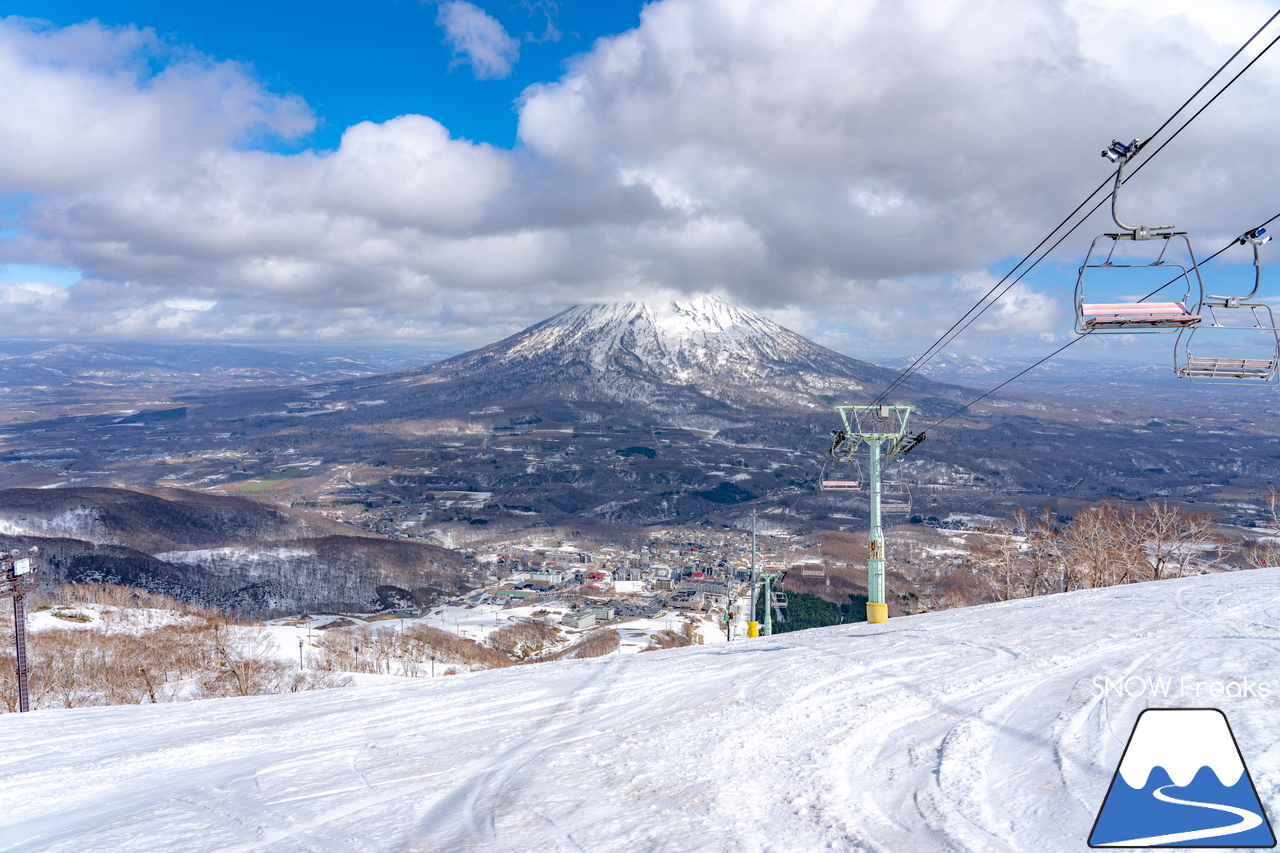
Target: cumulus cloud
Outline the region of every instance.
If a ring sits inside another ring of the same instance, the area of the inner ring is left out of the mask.
[[[20,201],[0,261],[84,269],[85,279],[57,292],[5,284],[0,300],[28,307],[30,335],[170,336],[254,339],[403,339],[461,348],[482,344],[578,301],[719,290],[846,351],[917,351],[985,291],[1002,259],[1020,256],[1109,173],[1097,152],[1110,138],[1146,135],[1273,11],[1260,2],[1093,3],[1086,0],[914,0],[907,2],[660,0],[645,7],[638,29],[599,42],[558,80],[527,89],[520,103],[519,145],[511,152],[455,138],[431,117],[412,115],[349,127],[336,150],[280,154],[260,142],[305,134],[315,121],[304,102],[269,92],[246,67],[167,47],[146,30],[87,24],[62,29],[9,17],[0,27],[0,188]],[[1279,165],[1267,158],[1277,131],[1278,57],[1264,59],[1131,184],[1124,205],[1135,217],[1167,220],[1215,242],[1271,216]],[[979,324],[983,341],[1036,339],[1068,328],[1068,272],[1021,285]],[[1077,263],[1089,240],[1083,233],[1059,250],[1065,271]]]
[[[508,34],[501,23],[473,4],[462,0],[450,0],[439,5],[437,23],[445,30],[445,40],[453,49],[456,60],[470,63],[477,79],[500,79],[509,75],[519,55],[519,41]]]
[[[0,122],[0,187],[7,192],[59,195],[93,192],[146,171],[184,169],[195,152],[239,149],[267,137],[297,138],[314,128],[314,116],[301,98],[269,94],[241,65],[175,49],[161,42],[152,31],[128,27],[107,29],[93,21],[60,29],[11,16],[0,27],[0,90],[5,91]]]

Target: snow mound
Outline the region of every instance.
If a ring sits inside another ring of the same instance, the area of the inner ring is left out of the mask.
[[[1280,794],[1280,673],[1273,662],[1280,631],[1280,570],[1269,569],[1097,590],[702,647],[521,667],[434,679],[367,678],[349,689],[171,705],[83,709],[0,716],[6,810],[0,820],[0,850],[45,851],[519,851],[1031,851],[1081,851],[1137,716],[1146,707],[1221,707],[1228,717],[1263,802],[1275,812]]]

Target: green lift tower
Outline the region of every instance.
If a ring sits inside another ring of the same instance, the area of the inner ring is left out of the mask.
[[[893,405],[873,405],[869,406],[836,406],[842,421],[842,428],[833,431],[834,439],[829,454],[838,461],[851,459],[864,442],[869,450],[869,469],[868,486],[870,506],[870,529],[868,539],[868,588],[867,621],[873,623],[887,622],[888,614],[885,593],[885,560],[884,539],[881,520],[881,469],[882,447],[888,457],[907,452],[923,441],[925,435],[911,436],[907,431],[907,422],[914,407]]]

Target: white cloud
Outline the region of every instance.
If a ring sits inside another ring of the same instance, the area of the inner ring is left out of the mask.
[[[26,283],[0,284],[0,304],[14,306],[27,306],[31,308],[41,308],[46,309],[55,307],[57,303],[66,299],[67,294],[64,289],[53,285],[37,282],[24,282]]]
[[[88,24],[62,29],[8,17],[0,25],[0,145],[0,191],[32,198],[0,245],[0,261],[83,269],[87,277],[56,294],[9,284],[0,299],[28,305],[27,334],[247,338],[416,339],[461,348],[487,342],[577,301],[718,290],[850,350],[915,351],[953,321],[991,281],[984,269],[1027,250],[1108,173],[1097,151],[1111,138],[1147,134],[1272,12],[1261,2],[1149,4],[1071,0],[916,0],[900,3],[849,3],[842,0],[661,0],[646,6],[638,29],[597,43],[559,81],[528,89],[521,102],[520,147],[512,152],[453,138],[435,119],[412,115],[349,127],[336,150],[283,154],[260,150],[254,140],[305,134],[314,121],[305,103],[268,92],[245,67],[166,47],[147,31]],[[1280,65],[1268,56],[1134,180],[1123,205],[1138,219],[1157,217],[1217,240],[1273,215],[1280,167],[1268,157],[1279,128]],[[980,323],[982,341],[1019,340],[1062,332],[1072,275],[1059,285],[1022,285]],[[1083,232],[1059,252],[1069,270],[1088,244]]]
[[[95,190],[146,171],[155,172],[185,167],[195,152],[237,148],[264,136],[295,137],[311,131],[315,119],[300,98],[267,93],[238,62],[217,62],[198,54],[180,52],[163,44],[151,31],[132,27],[108,28],[93,22],[58,28],[10,16],[0,27],[0,90],[5,91],[0,126],[0,185],[5,191],[42,194],[75,194]]]
[[[456,60],[469,62],[477,79],[500,79],[509,75],[519,55],[519,41],[508,34],[501,23],[473,4],[462,0],[451,0],[440,4],[436,22],[445,30],[445,40],[452,47]]]
[[[165,307],[179,311],[206,311],[214,307],[218,303],[213,300],[206,300],[183,298],[176,298],[174,299],[168,299],[163,303]]]

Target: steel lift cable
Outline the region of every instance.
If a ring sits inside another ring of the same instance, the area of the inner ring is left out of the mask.
[[[1086,215],[1082,218],[1065,233],[1047,250],[1039,256],[1036,260],[1014,279],[1005,286],[995,298],[985,305],[973,316],[966,321],[964,317],[957,324],[964,323],[952,334],[950,329],[941,345],[944,346],[953,340],[974,322],[1002,297],[1028,273],[1033,269],[1072,233],[1076,230],[1106,202],[1108,197],[1114,201],[1114,193],[1098,201],[1089,211]],[[1170,137],[1137,165],[1131,173],[1120,182],[1121,186],[1125,184],[1133,177],[1155,156],[1184,130],[1197,118],[1203,113],[1206,108],[1214,102],[1251,67],[1278,42],[1280,42],[1280,36],[1278,36],[1269,43],[1242,69],[1228,81],[1214,94],[1212,98],[1207,102],[1181,125],[1174,132]],[[1205,84],[1200,87],[1195,94],[1184,103],[1174,115],[1175,116],[1180,112],[1197,96],[1201,93],[1212,79],[1216,76],[1247,47],[1248,41],[1210,78]],[[1178,280],[1177,276],[1169,282],[1138,300],[1138,302],[1143,302]],[[1138,143],[1136,148],[1130,155],[1128,159],[1131,159],[1137,152],[1142,150],[1145,146],[1155,136],[1154,135]],[[1258,30],[1250,40],[1251,41],[1255,38],[1273,21],[1280,16],[1280,12],[1277,12]],[[1228,248],[1236,244],[1233,241],[1221,250],[1210,257],[1206,261],[1216,257]],[[1155,132],[1159,133],[1173,121],[1173,115]],[[913,369],[923,364],[926,359],[919,359],[911,366]],[[882,397],[890,391],[892,387],[899,383],[896,379],[895,382],[881,395]],[[1277,216],[1257,227],[1261,228],[1273,221]],[[1194,263],[1194,266],[1197,270],[1205,261]],[[1112,156],[1104,151],[1103,156]],[[969,309],[971,313],[975,309]],[[936,354],[936,350],[930,357]],[[1077,212],[1080,208],[1076,208]],[[955,325],[951,328],[955,329]],[[1043,245],[1043,240],[1040,245]]]
[[[921,368],[1001,297],[1038,264],[1049,252],[1043,254],[992,299],[992,295],[1031,257],[1102,190],[1111,179],[1108,178],[1097,188],[1025,256],[972,307],[914,362],[908,366],[872,401],[872,405],[880,403],[895,389]],[[1280,16],[1278,10],[1245,42],[1154,132],[1139,144],[1139,151],[1165,129],[1237,58]],[[1168,139],[1136,166],[1125,181],[1137,174],[1145,164],[1176,137],[1279,40],[1278,36],[1261,51]],[[1098,209],[1100,202],[1068,232],[1073,231]],[[1067,234],[1053,245],[1058,245]]]

